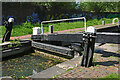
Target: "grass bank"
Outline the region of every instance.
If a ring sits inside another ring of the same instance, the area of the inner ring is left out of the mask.
[[[84,27],[84,22],[82,21],[77,21],[73,22],[68,22],[54,23],[46,24],[42,25],[44,26],[44,32],[48,32],[49,29],[48,28],[49,25],[53,25],[54,27],[54,31],[60,31],[69,29],[82,28]],[[12,31],[11,35],[12,37],[16,36],[20,36],[25,35],[32,34],[33,30],[31,29],[34,27],[40,27],[41,25],[39,23],[33,24],[26,22],[20,25],[14,25]],[[112,19],[107,18],[103,18],[99,20],[98,19],[90,20],[87,21],[87,28],[88,26],[101,25],[102,24],[102,20],[105,20],[106,25],[107,24],[112,23]],[[4,35],[5,31],[5,27],[3,26],[1,26],[2,34],[0,37],[2,37]]]

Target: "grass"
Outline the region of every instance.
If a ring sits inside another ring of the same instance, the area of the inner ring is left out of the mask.
[[[53,25],[54,29],[54,31],[59,31],[71,29],[79,28],[83,28],[84,26],[84,25],[83,21],[78,21],[74,22],[67,22],[55,23],[45,24],[43,25],[44,29],[44,33],[49,31],[48,27],[49,25]],[[33,24],[26,22],[20,25],[14,25],[12,30],[11,35],[12,37],[16,36],[20,36],[25,35],[32,34],[33,30],[32,28],[35,27],[40,27],[41,25],[39,23]],[[98,19],[88,20],[87,23],[87,28],[88,26],[101,25],[102,24],[102,20],[106,20],[105,21],[106,24],[111,23],[112,23],[112,19],[107,18],[103,18],[99,20]],[[2,30],[2,36],[1,34],[0,38],[4,35],[5,31],[6,30],[4,26],[2,26],[1,25],[0,30]]]
[[[2,43],[2,40],[0,40],[0,43]]]
[[[113,73],[111,74],[107,75],[109,76],[105,76],[102,78],[119,78],[119,74]]]
[[[114,44],[110,44],[110,46],[114,46]]]
[[[120,80],[119,75],[120,74],[115,73],[111,73],[113,74],[110,74],[101,78],[95,79],[96,80]]]

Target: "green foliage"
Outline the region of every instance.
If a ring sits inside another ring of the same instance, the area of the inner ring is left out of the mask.
[[[64,15],[65,14],[61,14],[59,17],[61,18],[59,19],[63,19]]]
[[[24,78],[25,79],[27,77],[23,76],[19,78]]]
[[[24,26],[26,28],[32,28],[31,22],[27,22],[27,21],[21,25]]]
[[[47,21],[50,20],[50,15],[47,15],[46,21],[47,19]]]
[[[69,68],[69,69],[64,72],[67,72],[71,70],[73,70],[73,68]]]
[[[78,9],[80,9],[82,11],[97,12],[119,12],[120,10],[120,6],[119,8],[120,2],[82,2],[79,4],[77,5],[80,5]]]
[[[8,46],[8,47],[12,47],[12,44],[11,44],[9,45]]]
[[[119,16],[118,14],[110,14],[106,17],[109,18],[115,18]]]
[[[95,62],[96,60],[96,58],[94,56],[92,61]]]
[[[13,44],[8,45],[8,47],[12,47],[14,43],[16,47],[21,46],[23,45],[20,43],[20,39],[16,39],[18,40],[7,41]]]
[[[54,31],[60,31],[70,29],[80,28],[84,27],[83,24],[83,22],[63,22],[61,23],[49,24],[45,26],[44,25],[44,29],[45,31],[43,32],[47,32],[48,30],[48,25],[53,25],[54,29]]]

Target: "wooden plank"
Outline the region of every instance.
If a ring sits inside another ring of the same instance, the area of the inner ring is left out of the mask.
[[[33,41],[32,44],[32,46],[36,48],[50,51],[60,53],[64,55],[71,56],[73,56],[73,50],[69,48],[58,46],[53,45],[44,43],[36,42]]]

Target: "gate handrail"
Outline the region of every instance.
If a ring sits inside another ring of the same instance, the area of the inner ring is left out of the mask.
[[[86,18],[84,17],[78,17],[80,18],[76,18],[64,19],[54,20],[46,21],[42,21],[41,24],[41,29],[42,27],[41,31],[42,29],[42,34],[44,34],[43,29],[43,23],[47,23],[58,22],[64,21],[77,20],[84,19],[85,33],[86,31]]]

